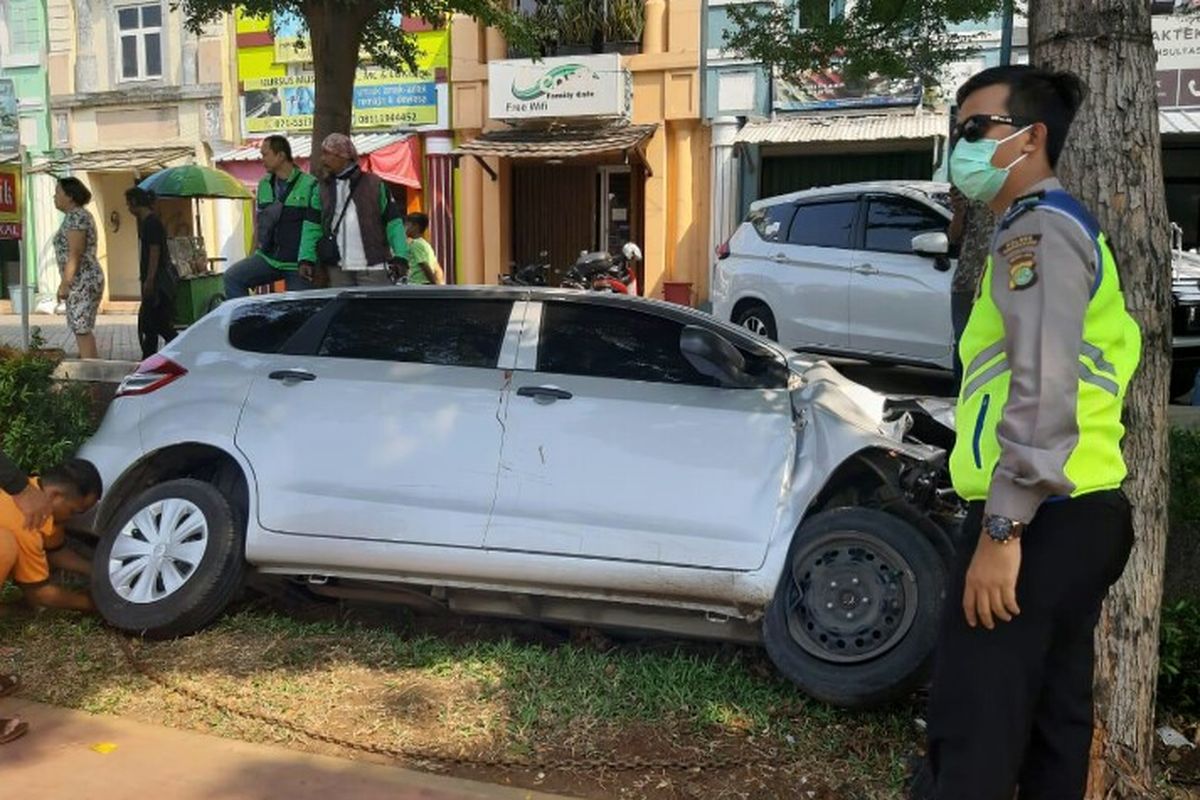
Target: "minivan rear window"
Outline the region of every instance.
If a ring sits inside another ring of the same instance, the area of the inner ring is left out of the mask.
[[[312,317],[323,309],[331,298],[325,297],[262,302],[243,305],[234,312],[229,326],[229,342],[235,348],[243,351],[272,354],[278,353],[289,339]]]
[[[796,209],[795,203],[785,202],[778,204],[754,210],[749,215],[748,220],[763,240],[771,242],[785,241]]]

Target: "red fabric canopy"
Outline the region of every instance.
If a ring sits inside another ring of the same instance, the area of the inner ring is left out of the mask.
[[[417,189],[421,188],[421,179],[420,156],[417,136],[409,136],[404,139],[368,154],[360,159],[360,163],[365,171],[375,174],[384,180]]]

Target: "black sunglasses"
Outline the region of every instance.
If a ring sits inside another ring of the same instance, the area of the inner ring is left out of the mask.
[[[1024,127],[1033,124],[1030,120],[1010,116],[1000,115],[977,114],[966,118],[958,122],[951,131],[951,144],[955,143],[961,139],[972,143],[982,140],[994,125],[1001,124],[1016,127]]]

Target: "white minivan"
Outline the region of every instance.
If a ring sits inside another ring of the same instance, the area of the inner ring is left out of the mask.
[[[956,261],[946,233],[951,219],[948,183],[910,181],[849,184],[808,190],[753,202],[748,218],[720,250],[713,281],[713,313],[792,349],[862,358],[873,361],[952,368],[951,280]]]

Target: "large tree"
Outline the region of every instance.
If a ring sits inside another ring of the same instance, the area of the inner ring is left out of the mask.
[[[278,18],[285,15],[298,18],[305,23],[314,71],[315,105],[313,137],[315,144],[332,132],[349,133],[351,128],[353,87],[362,52],[369,54],[373,63],[383,69],[416,70],[417,53],[414,41],[394,24],[401,17],[443,24],[455,13],[468,15],[487,25],[501,29],[512,44],[525,51],[533,51],[538,46],[532,25],[526,18],[514,12],[512,4],[499,0],[180,0],[188,28],[196,32],[240,8],[249,16]]]
[[[1076,121],[1059,171],[1067,187],[1097,214],[1112,243],[1129,303],[1145,335],[1142,363],[1128,394],[1125,450],[1131,473],[1126,488],[1134,507],[1137,540],[1126,572],[1110,594],[1097,636],[1097,723],[1088,798],[1141,798],[1149,795],[1158,655],[1158,631],[1167,522],[1167,390],[1170,372],[1170,251],[1154,79],[1155,55],[1147,0],[1090,0],[1083,2],[1030,1],[1029,28],[1033,63],[1081,75],[1091,92]],[[730,6],[735,28],[726,38],[728,47],[768,64],[787,77],[802,78],[804,72],[839,66],[849,75],[919,76],[928,82],[975,44],[954,34],[949,24],[985,17],[999,9],[1000,1],[978,0],[859,0],[843,19],[824,19],[809,0],[787,0],[778,4]],[[808,28],[798,31],[796,20],[807,20]]]

